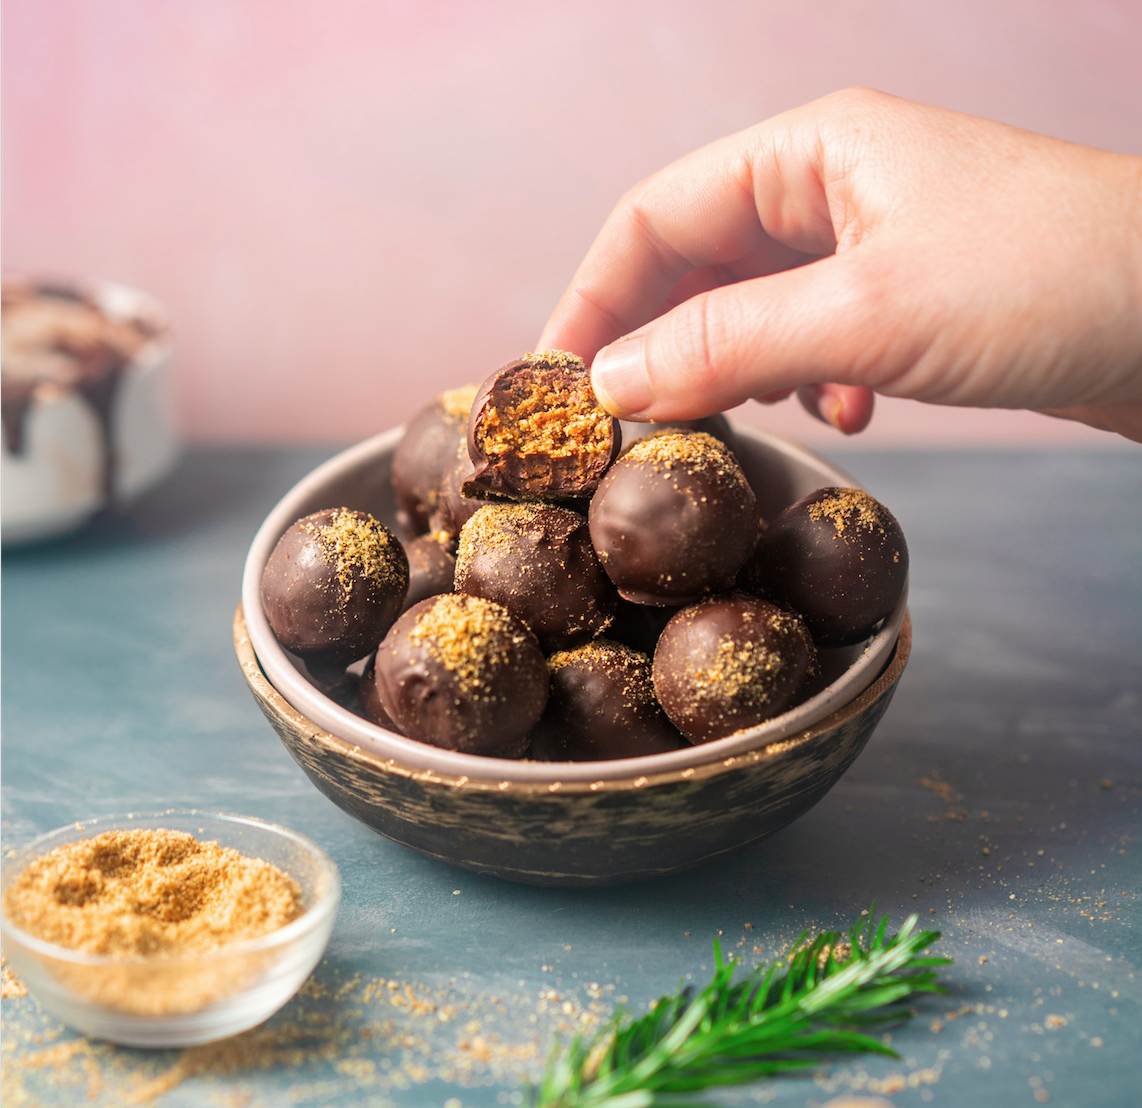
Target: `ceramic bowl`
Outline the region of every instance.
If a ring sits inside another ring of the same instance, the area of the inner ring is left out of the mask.
[[[151,333],[118,379],[105,427],[95,404],[77,390],[43,382],[35,386],[21,419],[20,449],[13,451],[6,435],[0,454],[0,505],[3,544],[12,545],[52,538],[77,529],[103,509],[124,506],[167,476],[177,462],[179,451],[172,392],[172,339],[166,311],[155,299],[138,290],[112,282],[67,285],[115,321],[142,321]],[[35,287],[35,282],[12,282]]]
[[[316,844],[286,828],[251,818],[187,810],[105,817],[75,823],[39,837],[4,857],[1,884],[3,891],[32,860],[56,848],[112,830],[164,828],[184,832],[274,864],[299,882],[305,910],[301,916],[277,931],[206,954],[126,958],[84,953],[42,941],[0,916],[4,954],[34,997],[56,1018],[90,1036],[130,1046],[156,1048],[182,1047],[218,1040],[258,1025],[287,1003],[314,970],[328,942],[341,896],[337,867]]]
[[[888,706],[909,654],[910,634],[905,595],[869,641],[823,657],[831,680],[821,692],[783,715],[717,741],[643,758],[571,763],[512,761],[456,753],[408,739],[371,724],[325,696],[298,661],[277,643],[260,604],[260,582],[264,565],[278,538],[296,519],[322,508],[340,506],[366,510],[393,527],[390,463],[402,430],[398,428],[353,447],[318,468],[290,491],[265,520],[249,551],[234,629],[235,648],[247,683],[271,725],[312,782],[339,806],[380,833],[421,852],[468,869],[535,884],[586,885],[614,883],[681,871],[776,832],[816,803],[855,760]],[[856,484],[850,476],[800,445],[763,432],[737,427],[735,449],[766,518],[819,486]]]

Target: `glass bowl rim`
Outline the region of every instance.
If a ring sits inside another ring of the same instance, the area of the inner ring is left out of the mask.
[[[40,834],[3,857],[0,892],[4,891],[31,861],[53,849],[82,839],[63,837],[70,833],[91,831],[91,837],[108,830],[129,829],[130,822],[159,820],[171,817],[184,817],[230,825],[247,825],[295,844],[314,859],[328,880],[327,887],[303,913],[286,925],[268,933],[205,952],[178,954],[124,956],[92,953],[62,946],[35,936],[17,925],[0,909],[0,934],[36,954],[77,965],[107,967],[166,967],[207,965],[291,945],[320,926],[339,906],[342,882],[336,864],[324,849],[307,837],[283,825],[245,815],[193,808],[169,808],[107,815],[77,820]],[[284,866],[281,870],[297,880]]]

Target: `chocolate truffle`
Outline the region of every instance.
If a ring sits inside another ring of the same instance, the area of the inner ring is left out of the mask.
[[[433,533],[405,542],[404,547],[408,559],[410,580],[402,611],[406,611],[420,601],[436,595],[454,591],[455,559],[443,543]]]
[[[507,364],[484,381],[472,406],[468,424],[468,450],[474,469],[463,485],[463,495],[524,500],[558,500],[586,496],[595,490],[604,472],[617,455],[622,442],[618,422],[602,408],[592,390],[587,365],[575,355],[560,351],[540,351]]]
[[[374,675],[381,706],[404,735],[442,748],[473,754],[514,758],[522,755],[547,702],[549,682],[546,663],[534,634],[500,605],[478,597],[446,593],[421,602],[400,617],[377,649]]]
[[[457,445],[464,440],[470,408],[476,393],[476,386],[465,386],[444,392],[419,412],[409,423],[393,455],[391,479],[396,503],[396,523],[407,537],[416,537],[429,529],[431,515],[439,503],[441,479],[445,468],[454,458]]]
[[[678,611],[661,634],[653,661],[653,684],[660,703],[677,728],[695,743],[708,742],[759,724],[794,705],[816,663],[813,643],[800,617],[760,598],[735,592],[710,598]]]
[[[401,733],[386,711],[380,699],[375,680],[375,654],[369,661],[359,680],[358,693],[361,712],[369,721],[397,734]]]
[[[666,752],[688,745],[660,708],[653,690],[650,659],[646,655],[603,637],[569,651],[558,652],[547,660],[552,689],[547,707],[533,737],[529,756],[538,760],[559,761],[584,761],[636,757]]]
[[[445,468],[441,480],[438,503],[430,518],[430,531],[436,537],[451,544],[453,548],[463,526],[481,507],[491,502],[487,499],[464,496],[461,488],[473,468],[468,453],[466,437],[457,443],[457,449],[453,459]]]
[[[586,518],[568,509],[545,503],[491,504],[480,509],[462,529],[456,559],[455,590],[498,602],[533,630],[545,651],[563,649],[597,636],[611,621],[616,597],[592,547]]]
[[[589,521],[591,537],[603,568],[624,598],[643,604],[678,607],[708,593],[729,588],[757,538],[757,498],[726,445],[706,433],[673,432],[639,440],[609,469],[590,504]]]
[[[365,512],[342,508],[319,511],[296,522],[285,532],[267,561],[261,584],[262,606],[281,645],[319,668],[344,666],[368,654],[386,633],[401,610],[409,583],[408,560],[398,539],[389,529]]]
[[[838,646],[860,642],[893,609],[903,590],[908,572],[908,551],[901,528],[891,513],[872,496],[856,488],[822,488],[799,500],[775,517],[762,535],[750,566],[749,587],[800,612],[818,646]]]

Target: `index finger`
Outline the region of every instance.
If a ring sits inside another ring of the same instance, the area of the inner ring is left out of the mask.
[[[571,350],[590,361],[601,348],[659,316],[669,305],[681,280],[698,270],[710,271],[692,282],[699,288],[783,271],[836,248],[836,240],[821,179],[819,143],[805,140],[805,132],[792,128],[788,114],[718,141],[679,160],[630,189],[611,213],[543,330],[538,348]]]

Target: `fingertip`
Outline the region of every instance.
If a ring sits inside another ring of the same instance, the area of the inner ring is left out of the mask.
[[[797,395],[806,411],[815,418],[832,426],[845,435],[855,434],[865,429],[871,420],[874,408],[874,393],[865,386],[850,386],[830,383],[804,386],[797,389]]]
[[[636,419],[650,407],[653,399],[647,372],[644,336],[636,333],[602,348],[592,362],[591,379],[593,389],[602,406],[611,414],[618,417]]]
[[[770,391],[757,396],[753,398],[755,402],[765,405],[770,405],[775,404],[788,398],[794,391],[792,387]]]

